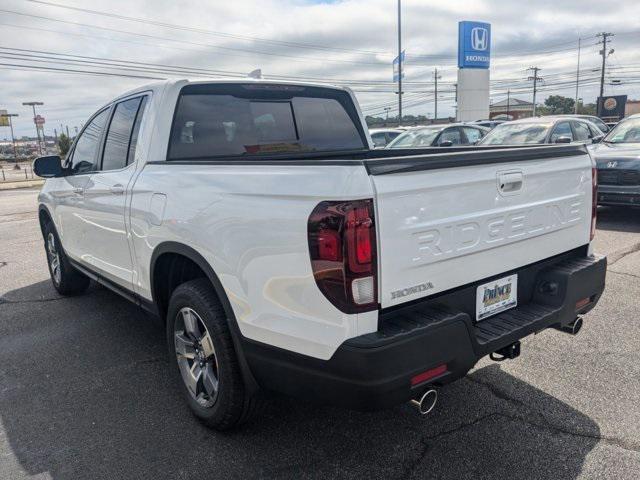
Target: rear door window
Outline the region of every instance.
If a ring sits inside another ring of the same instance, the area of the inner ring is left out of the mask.
[[[130,146],[133,140],[135,152],[135,140],[133,137],[134,129],[138,116],[141,116],[139,112],[143,97],[137,97],[116,104],[107,134],[103,153],[102,170],[114,170],[123,168],[132,161],[132,153]]]
[[[311,87],[268,85],[222,85],[192,85],[184,88],[178,101],[171,133],[168,160],[193,159],[203,159],[215,157],[266,155],[313,152],[329,152],[365,149],[364,135],[358,127],[359,119],[349,95],[344,91]]]

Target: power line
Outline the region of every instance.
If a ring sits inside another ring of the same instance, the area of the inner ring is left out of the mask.
[[[0,12],[26,17],[55,22],[76,26],[92,28],[110,32],[118,33],[178,43],[205,47],[209,49],[219,49],[227,51],[250,53],[250,56],[262,55],[285,58],[306,62],[312,61],[319,62],[371,65],[379,66],[388,64],[385,62],[368,62],[353,60],[347,60],[327,58],[302,57],[298,56],[239,48],[215,45],[176,39],[154,35],[112,28],[96,25],[60,19],[39,15],[29,14],[12,10],[0,9]],[[235,55],[236,59],[239,56]]]
[[[275,45],[318,50],[330,50],[342,52],[350,52],[364,54],[375,54],[390,55],[390,52],[355,49],[314,44],[299,42],[285,41],[258,37],[246,35],[233,34],[176,24],[169,23],[136,17],[127,16],[110,12],[94,10],[57,3],[39,0],[23,0],[30,3],[39,4],[59,8],[106,17],[168,28],[177,30],[186,31],[239,40],[266,43]]]

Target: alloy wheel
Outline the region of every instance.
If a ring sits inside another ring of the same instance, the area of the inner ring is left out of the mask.
[[[52,274],[54,281],[56,285],[60,285],[61,281],[61,273],[60,256],[57,250],[55,239],[55,236],[50,232],[47,238],[47,251]]]
[[[216,401],[219,389],[218,363],[210,333],[199,315],[191,307],[184,307],[178,312],[174,325],[174,342],[178,365],[184,382],[192,398],[201,406],[207,408],[212,406]]]

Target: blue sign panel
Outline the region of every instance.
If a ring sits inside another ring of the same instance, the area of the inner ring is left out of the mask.
[[[404,67],[405,57],[405,51],[403,50],[399,56],[394,59],[392,63],[393,69],[393,81],[396,82],[399,80],[398,75],[399,71],[399,67],[400,61]],[[405,75],[404,68],[402,70],[402,78],[404,79]]]
[[[460,21],[459,26],[458,51],[458,68],[489,68],[490,64],[491,28],[490,24],[486,23],[471,21]]]

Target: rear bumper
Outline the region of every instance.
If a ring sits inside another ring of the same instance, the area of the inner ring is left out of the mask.
[[[323,361],[247,340],[244,350],[252,373],[263,388],[322,403],[328,403],[363,410],[384,408],[410,400],[426,389],[426,383],[411,387],[411,377],[446,363],[446,371],[427,383],[437,385],[449,383],[465,375],[480,358],[532,333],[570,323],[576,316],[593,308],[603,291],[606,271],[606,257],[585,256],[585,248],[517,270],[519,277],[518,307],[476,323],[473,317],[476,286],[490,279],[465,286],[432,299],[382,313],[378,331],[350,339],[341,345],[330,360]],[[588,297],[589,303],[576,312],[576,302]]]
[[[625,186],[603,185],[598,185],[598,205],[613,205],[640,206],[640,186]]]

